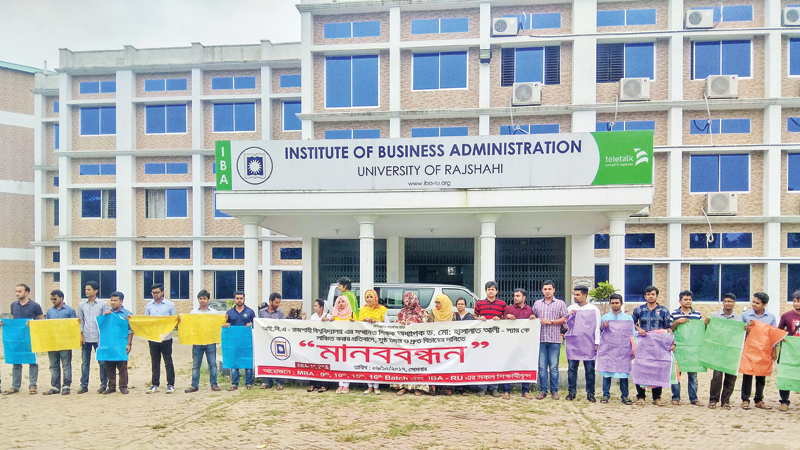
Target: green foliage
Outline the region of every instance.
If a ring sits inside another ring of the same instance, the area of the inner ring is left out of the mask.
[[[589,292],[589,296],[593,298],[598,301],[607,302],[609,297],[613,294],[618,292],[618,289],[614,288],[610,283],[606,282],[600,282],[597,287]]]

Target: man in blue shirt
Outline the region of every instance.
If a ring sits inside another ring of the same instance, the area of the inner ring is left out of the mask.
[[[665,307],[658,304],[658,297],[659,291],[656,287],[651,285],[645,288],[645,296],[646,304],[641,305],[634,310],[632,316],[637,330],[640,336],[645,336],[648,331],[665,330],[671,328],[671,316],[669,310]],[[665,406],[661,400],[662,391],[662,387],[654,387],[652,390],[653,404],[657,406]],[[639,385],[635,385],[637,392],[637,405],[644,405],[646,392],[644,388]]]
[[[752,309],[743,313],[742,318],[746,325],[745,328],[746,332],[750,333],[751,322],[755,321],[759,321],[768,325],[777,326],[777,322],[776,317],[765,309],[769,301],[769,296],[763,292],[757,292],[753,294],[752,305]],[[753,374],[742,374],[742,393],[741,397],[742,401],[742,409],[746,410],[750,409],[750,397],[752,389]],[[768,410],[772,408],[763,402],[763,392],[765,385],[766,377],[762,376],[755,376],[756,385],[755,390],[755,406],[760,409]]]
[[[244,305],[245,298],[243,292],[238,291],[234,293],[234,300],[235,306],[226,312],[226,322],[223,326],[227,328],[231,326],[240,326],[251,327],[256,314],[252,309]],[[238,389],[240,377],[240,369],[231,369],[231,378],[232,384],[228,391],[234,391]],[[254,378],[253,368],[245,369],[245,381],[247,389],[252,389]]]
[[[172,357],[172,336],[170,335],[161,342],[148,341],[150,350],[151,363],[152,369],[151,386],[146,393],[149,394],[157,392],[160,385],[160,370],[161,360],[163,356],[168,385],[165,393],[170,394],[174,392],[175,375]],[[172,316],[177,314],[174,303],[164,298],[163,284],[157,283],[151,286],[151,292],[153,300],[146,305],[145,311],[145,315],[150,316]],[[176,321],[180,322],[180,316],[178,316]]]
[[[686,290],[679,293],[680,303],[681,306],[671,313],[671,317],[672,323],[671,328],[674,333],[677,327],[691,320],[698,320],[702,319],[702,314],[692,308],[693,298],[693,292]],[[698,385],[696,372],[687,372],[689,401],[692,405],[699,406],[705,406],[697,399],[697,389]],[[671,384],[672,396],[672,404],[676,406],[680,405],[680,383]]]
[[[11,312],[14,319],[43,319],[44,316],[40,305],[29,298],[30,292],[30,287],[24,284],[18,284],[15,289],[15,294],[17,301],[13,302],[11,306]],[[6,395],[15,394],[19,392],[21,386],[22,370],[22,364],[14,364],[12,371],[12,388],[2,394]],[[38,364],[34,363],[29,365],[29,394],[33,395],[37,394],[38,368]]]
[[[50,363],[51,379],[51,389],[43,393],[45,395],[51,395],[60,393],[63,395],[69,395],[72,378],[72,350],[48,351]],[[64,303],[64,293],[60,290],[53,290],[49,296],[53,305],[46,313],[46,319],[54,319],[77,318],[76,310]],[[62,383],[62,370],[63,372],[63,386]]]
[[[633,404],[629,398],[629,385],[628,380],[631,373],[623,373],[605,372],[601,371],[600,373],[603,378],[603,396],[600,403],[608,403],[610,396],[610,391],[612,378],[618,378],[620,385],[621,402],[626,405]],[[602,316],[600,320],[600,326],[601,332],[608,327],[610,321],[630,321],[631,331],[635,332],[633,318],[622,310],[623,300],[621,294],[612,294],[609,298],[609,305],[612,311]],[[631,353],[631,359],[635,355]]]
[[[105,361],[108,377],[108,387],[102,394],[107,395],[116,392],[116,378],[117,370],[119,373],[119,389],[121,394],[128,394],[128,360],[123,361]],[[117,291],[111,294],[109,298],[110,309],[103,314],[107,315],[115,315],[127,321],[132,312],[123,307],[124,293]],[[126,351],[129,355],[132,346],[133,331],[128,324],[128,339]]]

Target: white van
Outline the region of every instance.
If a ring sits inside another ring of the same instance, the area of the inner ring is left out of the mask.
[[[379,303],[387,308],[387,321],[394,322],[398,313],[403,307],[403,295],[408,292],[414,292],[420,300],[420,306],[429,311],[435,308],[434,299],[436,295],[445,294],[453,301],[453,309],[456,310],[456,303],[459,298],[464,298],[466,302],[466,308],[471,314],[478,299],[473,292],[463,286],[453,285],[427,284],[415,283],[375,283],[374,288],[378,293]],[[337,284],[333,282],[330,286],[326,301],[326,309],[330,311],[336,299],[341,293]],[[365,304],[361,298],[359,284],[353,282],[352,290],[361,305]]]

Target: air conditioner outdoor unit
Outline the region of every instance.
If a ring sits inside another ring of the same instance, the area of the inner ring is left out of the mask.
[[[622,78],[620,80],[619,101],[646,101],[650,100],[650,78]]]
[[[513,83],[513,97],[512,104],[515,106],[525,106],[540,105],[542,96],[541,93],[541,83],[537,82],[525,82],[521,83]]]
[[[707,98],[738,98],[738,77],[735,75],[711,75],[706,78],[706,84],[705,93]]]
[[[706,215],[737,215],[737,197],[735,193],[719,192],[721,193],[711,193],[707,194],[706,208]]]
[[[714,27],[713,13],[713,9],[699,9],[697,10],[690,10],[686,12],[685,19],[685,29],[709,29]]]
[[[783,26],[800,26],[800,7],[789,6],[783,9]]]
[[[503,18],[497,18],[493,19],[492,34],[494,36],[516,36],[518,33],[518,19],[515,17],[505,17]]]
[[[641,210],[631,215],[630,217],[649,217],[650,213],[650,206],[647,206]]]

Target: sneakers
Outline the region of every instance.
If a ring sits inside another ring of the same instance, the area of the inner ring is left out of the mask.
[[[69,395],[70,393],[70,388],[66,387],[64,387],[61,392],[62,395]]]
[[[97,393],[102,394],[107,390],[106,386],[101,386],[97,391]]]
[[[128,394],[129,392],[130,391],[126,388],[120,388],[119,390],[121,394]]]
[[[146,394],[151,394],[157,392],[158,392],[159,388],[158,386],[152,385],[146,392]]]
[[[174,386],[169,385],[166,390],[166,394],[170,394],[175,392],[175,390]]]
[[[88,388],[85,386],[81,386],[77,392],[77,394],[84,394],[84,393],[88,392]]]
[[[56,388],[52,388],[47,391],[43,392],[43,395],[48,395],[59,394],[60,392],[60,390]]]
[[[107,395],[116,392],[116,389],[114,388],[108,388],[104,390],[103,395]]]
[[[587,395],[587,400],[592,403],[595,403],[596,401],[596,399],[594,395],[589,395],[588,397]]]
[[[492,389],[491,391],[491,395],[496,398],[502,397],[501,396],[500,392],[496,389]]]
[[[788,412],[789,406],[788,404],[783,403],[779,406],[778,410],[781,412]]]
[[[477,397],[481,397],[485,396],[486,392],[487,391],[481,390],[479,390],[476,394]]]
[[[600,402],[604,404],[607,404],[609,402],[610,398],[605,396],[601,398]],[[624,401],[623,402],[624,404]]]
[[[568,401],[572,401],[574,400],[576,396],[573,394],[568,394],[568,396],[564,399]]]
[[[195,387],[192,387],[185,389],[184,393],[191,393],[199,391],[199,388]]]

